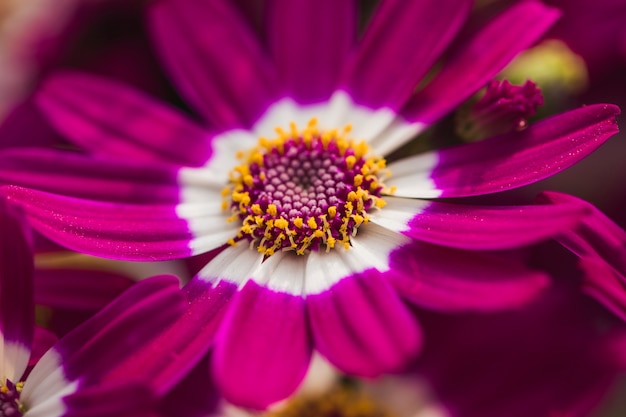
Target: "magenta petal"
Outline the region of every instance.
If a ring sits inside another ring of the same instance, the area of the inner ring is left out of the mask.
[[[211,135],[176,110],[158,102],[131,88],[110,80],[76,72],[66,72],[57,74],[47,80],[39,91],[37,97],[37,103],[56,129],[75,144],[93,154],[126,158],[133,160],[170,162],[177,165],[192,166],[201,166],[210,158],[211,152],[210,141]]]
[[[34,338],[33,339],[32,348],[29,360],[28,366],[34,366],[39,360],[53,345],[57,343],[58,339],[55,333],[45,328],[39,326],[35,326]]]
[[[104,307],[112,300],[132,285],[134,281],[126,277],[105,271],[72,269],[46,269],[38,268],[35,273],[35,302],[39,305],[54,308],[88,311],[97,311]]]
[[[515,259],[503,255],[452,249],[426,244],[415,243],[404,247],[392,254],[389,279],[401,295],[416,305],[427,308],[447,312],[480,311],[491,311],[518,307],[532,300],[545,288],[549,281],[548,275],[531,269]]]
[[[216,410],[222,399],[220,394],[214,386],[214,382],[210,374],[209,359],[207,354],[191,371],[187,373],[184,379],[180,382],[161,399],[159,410],[162,417],[207,417],[210,410]]]
[[[584,257],[580,259],[580,265],[584,273],[582,281],[583,292],[594,298],[620,318],[626,321],[626,293],[623,281],[623,277],[618,277],[608,264],[596,258],[588,257]]]
[[[15,342],[30,350],[34,331],[33,272],[33,262],[32,241],[24,218],[15,207],[8,204],[4,199],[0,198],[0,337],[4,338],[4,343]]]
[[[344,60],[353,44],[356,36],[356,26],[357,8],[355,0],[337,0],[327,1],[305,0],[301,1],[283,0],[273,0],[268,2],[268,18],[267,27],[269,42],[277,70],[290,95],[299,103],[313,103],[328,99],[336,87]]]
[[[342,371],[352,375],[375,377],[384,372],[397,371],[410,358],[416,354],[421,344],[421,332],[416,321],[390,285],[376,271],[370,270],[360,275],[345,278],[325,292],[308,296],[306,302],[316,349]]]
[[[279,86],[275,72],[252,31],[230,2],[225,0],[204,1],[199,8],[196,0],[167,0],[153,3],[149,11],[155,40],[163,61],[181,92],[204,117],[220,129],[226,129],[251,126],[265,109],[278,98]]]
[[[177,217],[174,206],[128,205],[77,199],[7,185],[1,189],[11,200],[21,205],[33,227],[45,236],[71,249],[92,255],[130,260],[153,261],[188,257],[192,255],[190,243],[194,237],[188,228],[187,222]]]
[[[609,351],[614,342],[604,326],[598,326],[597,307],[584,298],[560,289],[547,293],[527,308],[496,314],[442,315],[424,314],[420,316],[427,344],[416,370],[421,378],[426,378],[440,404],[454,416],[473,417],[525,417],[529,416],[556,417],[591,416],[590,410],[600,399],[619,372],[618,364],[625,350],[622,343],[621,352]]]
[[[407,225],[409,229],[402,232],[407,236],[430,243],[462,249],[483,250],[507,249],[529,244],[552,237],[561,231],[571,227],[588,212],[585,208],[574,204],[559,204],[536,206],[475,206],[434,202],[430,202],[428,206],[409,221]]]
[[[60,352],[66,376],[71,380],[82,379],[88,383],[97,381],[116,365],[147,343],[180,316],[184,309],[184,297],[179,288],[179,280],[172,276],[159,276],[140,281],[128,290],[97,314],[61,339],[54,349]]]
[[[500,192],[532,183],[555,174],[577,162],[589,154],[618,131],[615,118],[621,112],[617,106],[605,104],[599,104],[579,108],[538,122],[521,132],[498,136],[478,142],[448,148],[433,153],[439,161],[429,174],[419,170],[419,161],[425,158],[426,153],[405,159],[389,165],[390,171],[400,174],[393,178],[393,185],[397,186],[396,195],[412,197],[432,197],[435,191],[439,197],[457,197],[479,195]],[[425,186],[423,181],[418,184],[417,179],[421,179],[428,174],[432,182],[432,189]]]
[[[459,52],[450,58],[441,71],[425,88],[414,95],[401,112],[408,121],[428,124],[432,123],[450,111],[483,86],[508,64],[511,59],[538,40],[559,16],[559,12],[536,1],[525,1],[511,7],[491,22],[465,45],[458,48]]]
[[[263,287],[250,280],[235,296],[222,324],[220,332],[217,337],[212,362],[216,380],[218,386],[228,400],[241,406],[257,409],[264,409],[269,405],[285,398],[294,392],[306,373],[309,364],[312,348],[309,338],[304,301],[301,297],[273,291]]]
[[[177,181],[178,168],[153,163],[149,164],[128,160],[118,160],[88,157],[84,155],[54,150],[31,148],[33,149],[14,149],[0,153],[0,183],[22,186],[65,195],[96,200],[117,201],[129,203],[175,203],[179,201],[180,188]]]
[[[471,2],[466,0],[422,0],[418,1],[386,0],[381,2],[363,39],[347,64],[343,76],[344,87],[357,103],[375,108],[388,107],[398,110],[412,94],[416,86],[455,35],[469,12]]]
[[[589,210],[589,214],[575,227],[561,233],[556,239],[564,246],[584,260],[583,264],[589,265],[594,264],[601,264],[605,266],[599,269],[597,274],[589,272],[584,279],[589,289],[594,288],[594,294],[596,298],[608,297],[613,299],[624,297],[626,282],[626,237],[626,232],[600,211],[590,204],[573,196],[554,192],[543,192],[537,200],[542,203],[558,203],[576,204]],[[605,290],[613,292],[619,288],[617,283],[613,283],[609,275],[619,280],[620,294],[607,294],[601,297],[599,292]]]
[[[619,274],[626,284],[626,249],[626,232],[593,205],[578,198],[570,195],[554,192],[543,192],[537,199],[539,203],[563,204],[576,204],[586,208],[590,212],[578,226],[561,234],[557,239],[563,245],[580,257],[587,257],[605,261],[613,270]]]
[[[190,370],[204,357],[213,343],[215,334],[229,305],[232,296],[236,290],[236,286],[222,282],[215,287],[194,277],[181,291],[186,295],[188,304],[184,314],[158,336],[140,349],[135,350],[125,361],[119,361],[116,365],[107,375],[106,380],[110,382],[128,379],[131,374],[143,380],[147,380],[152,390],[160,394],[165,394],[187,375]]]

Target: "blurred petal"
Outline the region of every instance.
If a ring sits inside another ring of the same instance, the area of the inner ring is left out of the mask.
[[[581,264],[585,273],[582,284],[585,291],[598,300],[621,318],[625,320],[626,280],[626,232],[594,206],[576,197],[556,192],[543,192],[537,199],[539,203],[576,204],[587,209],[589,213],[574,227],[564,231],[556,237],[558,242],[581,258]]]
[[[490,311],[515,308],[527,303],[535,298],[549,284],[548,276],[539,271],[531,270],[517,260],[495,254],[450,249],[427,244],[413,243],[392,254],[389,279],[403,297],[418,306],[445,312]]]
[[[9,205],[4,199],[0,198],[0,350],[0,374],[14,382],[18,382],[26,368],[29,359],[34,333],[33,264],[32,241],[24,218],[16,208]]]
[[[626,321],[626,293],[624,285],[622,281],[623,277],[618,277],[608,264],[594,257],[584,257],[580,259],[580,267],[585,273],[582,280],[582,291],[598,301],[621,319]]]
[[[180,315],[184,308],[183,296],[179,289],[179,281],[173,276],[161,276],[147,279],[138,283],[90,319],[65,336],[50,350],[41,359],[29,375],[22,392],[22,400],[29,406],[29,410],[48,411],[50,407],[61,415],[67,406],[62,397],[77,391],[79,380],[82,388],[101,381],[102,377],[116,365],[157,335]],[[131,374],[124,379],[126,381],[135,376]]]
[[[138,384],[130,384],[122,381],[115,384],[111,384],[107,386],[102,386],[83,388],[76,392],[65,397],[63,401],[68,409],[63,413],[63,417],[157,417],[161,415],[155,411],[157,400],[147,388]]]
[[[427,72],[457,32],[469,12],[471,2],[464,0],[424,0],[407,2],[402,0],[383,0],[376,11],[362,40],[346,65],[343,75],[346,90],[358,104],[374,108],[388,107],[397,111],[411,95],[419,81]]]
[[[141,281],[130,288],[92,318],[64,337],[53,348],[62,355],[64,372],[71,380],[80,379],[86,381],[93,381],[106,374],[109,369],[130,355],[144,343],[153,338],[180,316],[184,309],[184,297],[179,289],[179,280],[172,276],[158,276]]]
[[[126,380],[131,376],[144,381],[154,391],[160,395],[164,395],[178,383],[206,354],[213,343],[215,334],[229,305],[232,296],[236,291],[236,286],[225,282],[220,283],[214,286],[194,277],[182,290],[187,299],[187,306],[183,314],[171,325],[163,330],[161,334],[140,349],[130,352],[126,360],[118,362],[115,367],[108,372],[105,381],[114,383],[120,380]]]
[[[54,308],[83,310],[98,311],[131,286],[135,281],[123,276],[104,271],[95,270],[65,269],[44,269],[38,268],[35,274],[35,302],[39,305]]]
[[[95,158],[75,153],[33,148],[11,150],[0,153],[0,181],[5,184],[17,185],[75,197],[109,201],[118,201],[128,203],[178,203],[181,186],[177,184],[178,169],[174,167],[122,159]]]
[[[210,143],[212,135],[173,108],[161,104],[140,92],[111,80],[77,72],[61,72],[47,79],[37,94],[37,103],[57,130],[79,147],[95,155],[105,155],[133,160],[168,162],[178,165],[193,166],[203,165],[211,156],[211,148]]]
[[[195,0],[170,0],[153,3],[148,12],[157,49],[179,90],[196,109],[219,129],[250,127],[269,105],[279,97],[280,89],[277,77],[253,32],[230,2],[223,0],[204,1],[200,8]]]
[[[282,0],[267,1],[268,17],[267,25],[269,42],[278,72],[290,95],[299,103],[305,104],[318,102],[329,98],[336,87],[344,61],[356,38],[357,3],[353,0],[306,0],[302,1]]]

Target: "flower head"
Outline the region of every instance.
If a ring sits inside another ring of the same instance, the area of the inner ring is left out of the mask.
[[[463,197],[504,191],[545,178],[578,161],[615,132],[616,106],[593,105],[547,119],[524,130],[453,148],[430,152],[387,163],[385,157],[442,117],[491,80],[513,56],[536,40],[558,16],[557,11],[530,0],[509,9],[449,55],[440,72],[421,89],[415,89],[454,38],[471,7],[469,0],[382,1],[362,39],[356,42],[356,10],[352,1],[268,1],[267,45],[263,45],[229,1],[215,0],[198,5],[192,0],[164,0],[153,4],[149,12],[155,43],[174,82],[203,120],[203,126],[176,110],[120,84],[85,74],[67,72],[51,77],[38,94],[38,104],[55,127],[86,152],[80,154],[46,150],[13,150],[1,154],[0,179],[26,187],[4,187],[9,199],[21,203],[36,229],[67,246],[91,254],[133,260],[159,260],[185,257],[215,251],[214,259],[184,288],[190,302],[188,315],[125,365],[153,376],[153,385],[164,392],[213,344],[213,366],[218,384],[230,400],[259,409],[290,394],[304,376],[314,348],[345,372],[368,377],[398,369],[421,348],[421,332],[406,302],[442,311],[497,310],[527,303],[547,284],[547,275],[485,251],[512,248],[545,239],[574,224],[587,210],[574,204],[491,207],[436,201],[440,197]],[[320,30],[320,24],[331,19],[337,23]]]

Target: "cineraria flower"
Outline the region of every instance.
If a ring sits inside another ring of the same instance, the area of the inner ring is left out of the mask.
[[[0,323],[0,415],[8,417],[66,416],[83,417],[88,416],[151,416],[151,408],[155,402],[152,393],[131,376],[111,384],[101,384],[104,376],[142,344],[148,341],[172,321],[183,310],[182,297],[178,288],[178,280],[170,276],[150,278],[134,286],[89,320],[61,339],[37,360],[37,352],[46,341],[46,333],[40,333],[34,322],[33,281],[32,253],[28,237],[25,233],[25,222],[14,208],[0,201]]]
[[[6,151],[0,157],[0,179],[15,185],[4,189],[11,200],[21,203],[35,228],[70,248],[91,254],[130,260],[157,260],[187,257],[216,250],[214,259],[184,288],[190,302],[187,317],[123,365],[150,375],[155,388],[166,392],[214,344],[212,360],[217,383],[229,401],[259,409],[290,394],[302,379],[314,348],[345,373],[369,377],[400,368],[421,346],[421,332],[405,302],[442,311],[493,310],[523,305],[546,285],[547,277],[514,260],[483,252],[521,246],[547,238],[572,225],[587,211],[574,204],[492,207],[442,202],[435,199],[489,194],[518,187],[552,175],[580,160],[616,132],[616,106],[592,105],[547,119],[525,129],[474,143],[387,162],[385,157],[455,108],[495,76],[511,58],[538,39],[559,14],[534,0],[513,6],[468,39],[459,39],[436,74],[423,87],[419,84],[439,59],[465,20],[473,2],[466,0],[382,1],[362,38],[356,41],[356,11],[354,1],[268,1],[265,46],[229,1],[162,0],[151,5],[149,16],[157,49],[179,90],[204,121],[202,126],[174,109],[118,83],[80,73],[61,73],[47,81],[38,95],[38,104],[55,127],[85,152],[36,149]]]

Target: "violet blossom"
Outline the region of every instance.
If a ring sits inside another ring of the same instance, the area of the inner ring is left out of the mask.
[[[361,40],[356,38],[356,9],[353,1],[268,1],[264,44],[229,1],[160,0],[151,5],[148,15],[156,48],[179,91],[201,118],[201,122],[121,83],[78,72],[61,72],[49,78],[38,93],[38,104],[47,117],[81,152],[41,149],[13,149],[0,154],[0,179],[9,185],[2,191],[24,209],[32,225],[44,235],[72,249],[97,256],[146,261],[183,258],[214,251],[212,259],[184,289],[190,305],[185,317],[124,365],[153,376],[152,385],[164,394],[213,346],[212,368],[219,388],[231,402],[260,409],[291,394],[305,374],[314,348],[345,373],[369,377],[400,369],[422,346],[422,332],[407,304],[448,312],[489,311],[518,307],[533,299],[548,283],[548,275],[513,260],[486,251],[509,249],[547,239],[575,225],[588,211],[582,205],[566,203],[519,206],[480,206],[437,200],[495,193],[529,184],[552,175],[581,160],[617,131],[615,119],[620,109],[608,104],[592,105],[544,119],[521,131],[495,136],[482,141],[389,161],[384,158],[442,118],[491,80],[518,53],[535,42],[560,15],[556,10],[533,0],[510,7],[444,57],[443,66],[425,86],[415,89],[445,52],[469,14],[471,0],[382,1]]]

